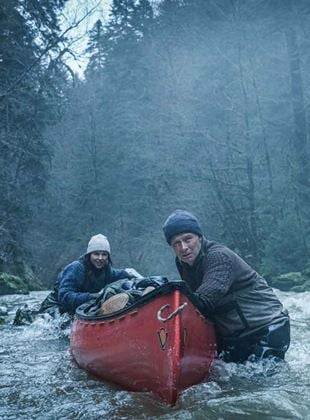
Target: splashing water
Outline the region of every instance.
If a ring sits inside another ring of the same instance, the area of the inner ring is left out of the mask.
[[[264,360],[258,363],[228,364],[218,360],[214,365],[210,381],[189,388],[181,394],[178,405],[172,408],[160,403],[147,393],[132,393],[121,390],[115,386],[98,380],[76,366],[69,353],[69,341],[70,327],[63,329],[63,318],[54,320],[47,316],[38,319],[31,325],[14,327],[12,323],[16,309],[20,306],[27,303],[30,307],[42,301],[47,292],[35,292],[28,295],[0,296],[0,307],[8,312],[4,324],[0,325],[0,420],[23,419],[112,419],[206,419],[210,420],[269,419],[310,419],[310,329],[309,325],[310,313],[309,299],[310,293],[277,293],[291,315],[291,332],[292,340],[285,362],[276,363],[272,360]]]

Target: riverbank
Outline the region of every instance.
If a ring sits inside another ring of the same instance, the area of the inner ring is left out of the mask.
[[[38,279],[34,275],[31,271],[22,277],[6,273],[0,273],[0,295],[23,294],[28,294],[32,291],[36,291],[45,290]],[[310,268],[309,268],[301,272],[293,272],[267,277],[267,280],[270,286],[281,291],[304,292],[310,291]]]
[[[25,294],[29,294],[29,292],[37,290],[37,291],[44,290],[44,288],[39,281],[35,276],[32,271],[29,271],[22,276],[15,275],[8,273],[4,272],[0,273],[0,295]]]

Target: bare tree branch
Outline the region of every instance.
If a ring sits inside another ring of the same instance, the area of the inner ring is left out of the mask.
[[[84,16],[64,30],[60,36],[55,40],[47,45],[47,46],[41,53],[21,74],[8,88],[4,93],[0,95],[0,99],[3,99],[16,88],[26,75],[40,62],[43,57],[63,39],[67,33],[71,31],[72,29],[77,28],[80,24],[82,22],[89,16],[94,12],[101,2],[100,0],[96,5],[89,10]]]

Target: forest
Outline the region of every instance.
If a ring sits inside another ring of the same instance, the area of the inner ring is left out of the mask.
[[[165,241],[162,231],[163,222],[174,209],[181,208],[193,212],[201,221],[206,237],[223,243],[237,252],[277,287],[310,287],[310,159],[309,155],[310,49],[310,2],[306,0],[164,0],[156,2],[147,0],[111,0],[108,19],[96,19],[87,34],[83,56],[88,62],[82,75],[75,72],[70,64],[76,55],[71,30],[84,22],[63,22],[63,13],[71,0],[1,0],[0,12],[0,286],[9,277],[18,278],[31,290],[52,287],[58,271],[85,252],[89,238],[98,232],[107,235],[111,244],[113,264],[118,267],[133,267],[145,275],[176,276],[173,253]]]

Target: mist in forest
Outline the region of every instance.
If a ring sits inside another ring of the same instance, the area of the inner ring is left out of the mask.
[[[207,238],[222,242],[236,251],[267,277],[281,273],[306,270],[309,264],[310,166],[309,152],[310,46],[310,3],[306,0],[246,0],[165,0],[160,2],[125,0],[112,0],[108,19],[96,19],[86,35],[83,56],[87,61],[83,75],[76,74],[70,64],[74,57],[74,41],[61,13],[68,4],[67,0],[2,0],[0,8],[0,154],[1,165],[0,228],[0,271],[18,274],[32,270],[45,287],[51,287],[59,270],[85,252],[89,238],[96,233],[106,234],[111,243],[113,264],[117,267],[134,267],[143,274],[176,276],[173,253],[165,241],[161,225],[172,210],[182,208],[191,211],[200,219]]]

